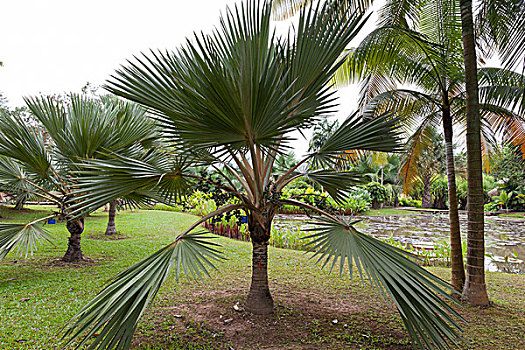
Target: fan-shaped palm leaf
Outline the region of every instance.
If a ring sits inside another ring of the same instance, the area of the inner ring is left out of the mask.
[[[456,332],[459,328],[451,315],[457,319],[462,320],[461,316],[449,306],[445,300],[454,301],[442,288],[453,290],[450,285],[436,277],[405,257],[410,254],[357,231],[353,226],[353,222],[348,222],[341,219],[328,217],[314,223],[319,227],[311,229],[314,233],[304,238],[313,239],[307,245],[315,258],[325,266],[330,263],[331,270],[337,265],[341,274],[347,263],[351,275],[354,264],[362,279],[366,275],[371,283],[381,291],[390,297],[398,309],[416,348],[429,348],[448,349],[447,339],[455,343],[458,339]]]

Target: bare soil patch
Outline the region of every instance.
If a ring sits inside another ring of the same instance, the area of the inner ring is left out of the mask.
[[[153,309],[147,317],[152,326],[146,334],[137,334],[134,341],[135,348],[141,348],[146,344],[152,349],[166,349],[177,348],[173,344],[186,344],[187,348],[208,349],[348,349],[376,348],[374,344],[381,344],[381,349],[409,349],[408,338],[401,325],[391,321],[398,315],[385,304],[383,309],[371,309],[369,303],[345,297],[338,299],[327,298],[321,293],[275,289],[276,309],[273,315],[254,315],[244,311],[243,305],[246,295],[243,289],[223,291],[206,291],[197,296],[193,295],[192,302],[177,303],[177,306],[160,306]],[[173,334],[171,341],[158,342],[158,339],[168,339],[166,332]],[[373,317],[374,313],[381,317]]]

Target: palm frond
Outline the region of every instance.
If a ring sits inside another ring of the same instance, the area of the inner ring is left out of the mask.
[[[312,1],[306,0],[274,0],[272,3],[272,8],[273,18],[277,20],[284,20],[294,16],[301,8],[310,5]]]
[[[288,138],[287,134],[300,126],[308,125],[318,117],[329,112],[333,105],[333,94],[326,85],[338,64],[341,52],[362,26],[365,20],[361,14],[352,15],[346,22],[336,17],[334,8],[328,3],[313,10],[303,10],[294,38],[287,40],[278,40],[270,29],[271,8],[268,2],[258,6],[254,0],[227,11],[221,19],[221,25],[209,35],[200,34],[175,53],[151,53],[120,69],[108,84],[111,92],[152,108],[174,142],[182,141],[197,149],[216,149],[220,154],[223,149],[244,151],[255,145],[264,148],[284,147]]]
[[[0,191],[1,191],[18,196],[29,197],[35,189],[28,181],[29,174],[24,171],[23,166],[13,159],[4,156],[0,156]]]
[[[41,179],[45,179],[49,177],[50,173],[51,163],[49,155],[46,149],[44,139],[42,133],[36,128],[26,124],[22,119],[16,116],[12,116],[0,109],[0,154],[15,159],[26,166],[31,172],[35,174]]]
[[[368,79],[363,86],[370,84],[375,84],[386,87],[381,92],[395,88],[395,83],[416,84],[426,86],[436,86],[443,87],[444,83],[441,78],[441,72],[439,68],[442,62],[438,44],[430,42],[420,34],[410,29],[393,26],[379,27],[371,33],[361,42],[359,46],[348,51],[346,60],[334,77],[335,84],[340,86],[364,79]]]
[[[202,279],[203,274],[209,275],[208,268],[214,268],[213,263],[222,259],[221,253],[215,248],[219,245],[209,241],[211,237],[205,232],[183,234],[173,243],[159,250],[154,254],[130,267],[121,273],[76,315],[70,321],[64,333],[64,338],[69,338],[65,346],[71,345],[76,339],[81,338],[76,348],[80,348],[87,344],[87,349],[127,349],[130,345],[139,320],[145,309],[158,292],[170,272],[174,267],[177,279],[182,272],[188,277]],[[96,337],[90,344],[89,342],[96,333]]]
[[[391,114],[384,114],[376,118],[369,119],[361,117],[357,112],[349,116],[341,125],[325,142],[314,155],[314,160],[323,163],[334,161],[341,157],[346,151],[355,150],[365,150],[387,152],[398,152],[402,150],[400,135],[397,124],[397,119],[391,118]]]
[[[411,136],[406,144],[406,152],[403,157],[398,173],[399,180],[403,186],[403,193],[408,193],[412,190],[420,175],[421,159],[426,150],[430,149],[433,147],[435,140],[432,136],[432,120],[429,118],[424,120]]]
[[[0,223],[0,261],[4,259],[7,254],[12,250],[17,249],[17,253],[26,258],[30,254],[32,255],[37,246],[44,241],[52,242],[48,233],[48,232],[42,227],[34,223],[25,224],[5,223]]]
[[[499,106],[516,112],[523,115],[525,112],[525,76],[515,72],[498,68],[480,68],[478,71],[480,102]]]
[[[148,152],[140,154],[135,157],[127,157],[114,154],[107,155],[105,159],[86,160],[76,165],[81,169],[76,172],[76,189],[69,203],[72,215],[79,217],[104,205],[109,201],[123,197],[135,196],[136,200],[140,195],[143,201],[145,196],[151,196],[155,200],[167,203],[172,203],[183,196],[188,189],[191,178],[184,177],[183,173],[187,168],[186,159],[152,149]]]
[[[273,18],[276,20],[284,20],[294,16],[303,8],[309,6],[314,6],[320,2],[320,0],[273,0],[272,5]],[[340,15],[344,17],[347,13],[364,12],[373,4],[373,0],[339,0],[333,1],[339,8]]]
[[[521,0],[500,1],[498,0],[483,0],[479,5],[476,16],[476,21],[477,37],[480,43],[478,45],[485,54],[489,56],[496,52],[507,68],[511,68],[523,63],[525,56],[523,49],[525,46],[525,1]]]
[[[351,275],[354,264],[362,279],[366,277],[376,288],[389,297],[397,308],[414,344],[418,348],[428,348],[449,349],[448,340],[456,345],[459,338],[457,331],[461,330],[454,319],[464,320],[461,316],[448,305],[447,301],[458,304],[446,293],[453,290],[452,286],[422,268],[407,258],[410,254],[360,232],[353,227],[351,222],[326,218],[313,223],[319,227],[311,229],[314,233],[305,238],[313,240],[306,245],[313,254],[312,258],[317,258],[317,262],[325,266],[329,264],[331,269],[337,266],[340,275],[347,265]]]
[[[321,169],[323,170],[317,170],[305,173],[304,176],[311,181],[318,184],[336,201],[340,201],[348,197],[348,192],[352,187],[363,183],[364,180],[362,174],[354,171],[339,171],[327,170]]]

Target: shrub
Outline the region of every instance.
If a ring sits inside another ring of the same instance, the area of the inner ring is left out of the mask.
[[[399,204],[400,206],[411,207],[421,208],[422,204],[421,200],[419,200],[408,198],[400,198],[399,200]]]
[[[377,209],[379,208],[388,200],[389,196],[387,189],[384,186],[377,182],[371,182],[365,185],[365,189],[370,193],[370,197],[372,201],[372,208]]]
[[[446,209],[448,206],[448,186],[447,179],[443,176],[441,176],[432,182],[431,188],[431,192],[433,204],[432,207],[438,209]]]

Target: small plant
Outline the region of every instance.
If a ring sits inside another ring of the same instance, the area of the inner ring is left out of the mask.
[[[512,191],[508,192],[504,190],[502,190],[499,196],[493,196],[492,198],[494,202],[503,209],[503,206],[507,212],[508,210],[508,206],[514,194]]]

